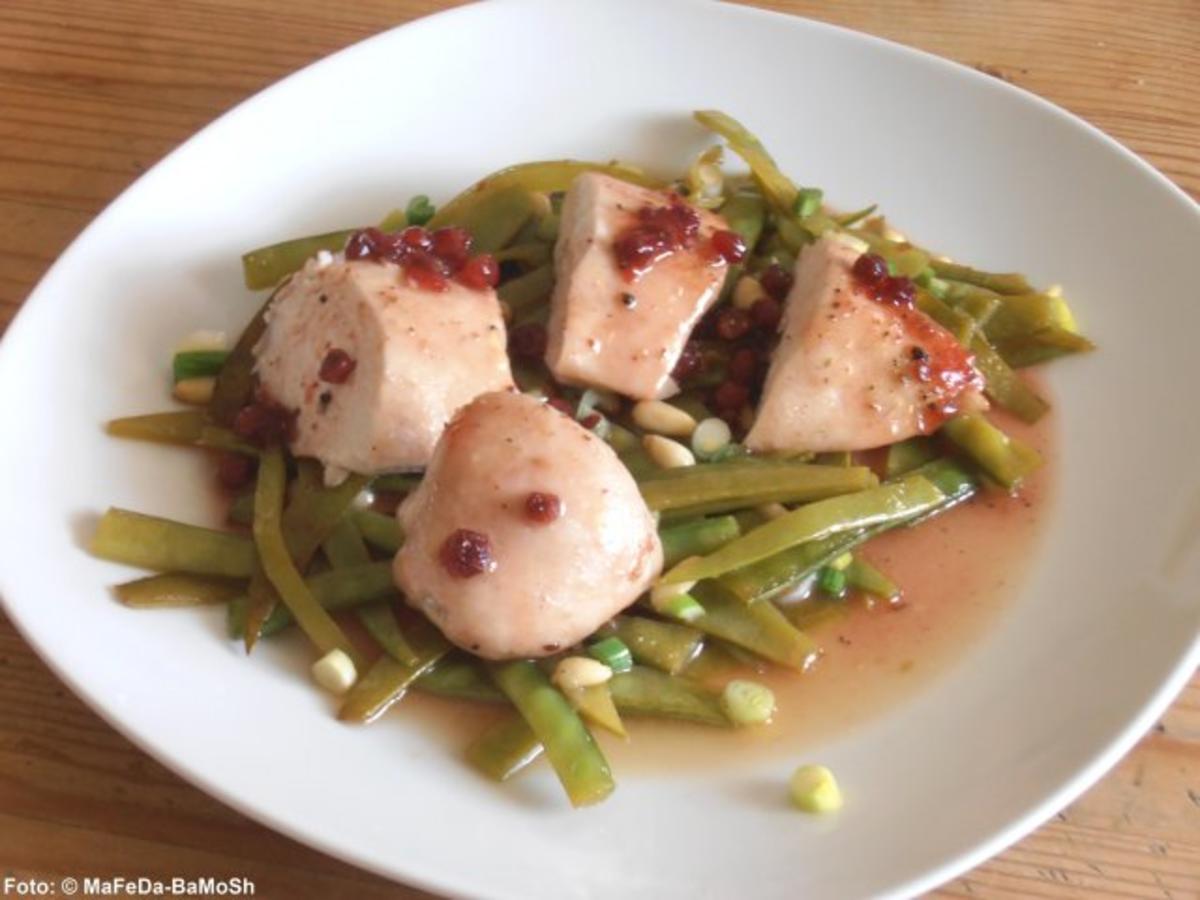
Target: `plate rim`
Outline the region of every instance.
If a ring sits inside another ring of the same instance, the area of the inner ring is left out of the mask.
[[[343,851],[315,832],[233,796],[203,770],[192,770],[165,750],[159,749],[153,736],[122,718],[116,706],[73,677],[32,634],[19,610],[25,605],[14,600],[0,571],[0,605],[22,639],[56,677],[108,725],[165,768],[247,818],[319,852],[395,882],[447,896],[475,896],[476,884],[452,871],[426,872],[415,860],[405,864],[402,877],[365,856]],[[970,849],[886,890],[885,897],[909,897],[943,885],[1012,846],[1094,785],[1130,751],[1179,694],[1200,665],[1200,636],[1198,632],[1153,695],[1107,745],[1097,747],[1063,784]],[[25,298],[0,341],[0,375],[7,371],[35,313],[51,302],[53,284],[80,247],[146,182],[161,176],[162,170],[217,128],[252,112],[259,100],[287,89],[330,63],[375,44],[392,40],[397,33],[441,26],[446,20],[473,15],[484,6],[502,4],[534,10],[555,5],[553,0],[475,0],[469,3],[425,15],[369,36],[311,62],[242,99],[173,148],[124,189],[71,240]],[[1080,116],[1027,89],[983,73],[970,66],[897,41],[809,17],[727,2],[714,3],[710,0],[656,0],[682,7],[708,7],[705,13],[767,18],[796,27],[834,34],[921,61],[944,72],[948,78],[965,78],[1033,104],[1116,152],[1139,173],[1179,201],[1200,221],[1200,204],[1182,188],[1131,149]],[[637,11],[639,0],[601,0],[611,7],[622,6]]]

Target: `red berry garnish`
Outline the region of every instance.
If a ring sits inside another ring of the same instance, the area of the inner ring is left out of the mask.
[[[356,368],[356,360],[345,351],[339,348],[333,348],[327,353],[322,362],[318,373],[320,380],[333,384],[342,384],[346,382]]]
[[[491,254],[481,254],[468,260],[459,270],[456,276],[458,281],[465,286],[474,290],[483,290],[494,287],[498,284],[500,274],[499,265]]]
[[[563,506],[561,499],[553,493],[539,492],[532,492],[526,497],[525,510],[526,518],[538,524],[547,524],[562,516]]]
[[[770,297],[762,297],[754,302],[750,309],[750,317],[755,327],[767,332],[774,332],[779,325],[782,315],[782,308],[780,302]]]
[[[749,389],[745,385],[727,380],[716,389],[713,396],[713,405],[720,412],[729,411],[738,412],[748,402],[750,395]]]
[[[793,282],[793,276],[778,264],[772,264],[762,271],[758,277],[761,285],[768,296],[776,300],[782,301],[791,289]]]
[[[851,270],[854,277],[865,286],[872,287],[880,284],[888,275],[888,267],[886,261],[876,254],[866,253],[859,256],[853,265]]]
[[[755,350],[748,348],[743,348],[736,351],[732,356],[728,365],[727,373],[730,380],[742,385],[751,385],[756,380],[759,368],[759,355]]]
[[[747,253],[746,243],[738,233],[730,230],[719,230],[714,233],[711,239],[713,248],[720,257],[730,264],[740,263],[745,257]]]
[[[746,311],[732,307],[728,307],[719,313],[716,324],[716,331],[719,337],[728,341],[736,340],[742,337],[750,330],[752,323],[749,315]]]
[[[455,272],[466,263],[471,249],[472,241],[471,234],[461,227],[447,227],[435,230],[431,236],[433,254],[440,259],[450,273]]]
[[[497,566],[488,537],[484,534],[467,529],[457,529],[445,540],[440,550],[440,560],[444,568],[454,577],[467,578],[495,570]]]

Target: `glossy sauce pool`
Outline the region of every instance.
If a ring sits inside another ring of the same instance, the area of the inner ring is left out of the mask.
[[[1021,590],[1026,569],[1037,553],[1038,539],[1054,496],[1055,424],[1051,415],[1032,428],[1000,413],[988,416],[1005,431],[1039,449],[1046,462],[1013,497],[993,488],[970,502],[911,529],[902,529],[877,537],[864,547],[862,554],[904,589],[903,603],[897,608],[850,598],[844,614],[808,629],[824,651],[818,662],[804,674],[773,668],[763,673],[735,672],[770,685],[776,694],[778,710],[770,726],[729,731],[667,721],[626,718],[630,741],[597,733],[618,779],[624,774],[678,771],[682,767],[720,766],[734,755],[744,762],[747,753],[773,757],[792,756],[900,704],[935,677],[953,677],[955,665],[983,637]],[[404,702],[404,713],[445,739],[448,752],[457,753],[498,715],[493,707],[412,693]]]

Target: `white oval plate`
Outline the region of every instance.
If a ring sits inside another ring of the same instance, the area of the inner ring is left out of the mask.
[[[358,865],[439,891],[492,897],[839,896],[915,893],[951,877],[1014,841],[1090,785],[1157,717],[1196,665],[1200,564],[1196,553],[1200,417],[1191,414],[1200,373],[1194,273],[1200,221],[1195,205],[1154,171],[1097,131],[1037,98],[974,72],[886,42],[802,20],[716,4],[528,1],[465,7],[374,38],[296,74],[224,116],[156,166],[94,222],[47,275],[2,343],[0,402],[8,423],[1,451],[0,584],[10,616],[59,676],[120,730],[187,779],[262,822]],[[88,557],[80,547],[97,513],[112,504],[199,521],[214,511],[199,464],[187,454],[106,439],[99,426],[108,417],[162,408],[167,356],[175,338],[196,327],[240,327],[256,304],[240,285],[238,253],[267,241],[371,220],[417,191],[443,198],[490,168],[531,158],[618,157],[675,168],[706,140],[686,114],[702,106],[726,109],[755,127],[789,172],[847,209],[875,201],[928,244],[987,267],[1024,269],[1039,283],[1064,282],[1101,353],[1052,368],[1064,439],[1059,504],[1027,589],[1000,623],[951,672],[908,703],[813,751],[841,776],[849,804],[838,817],[817,820],[789,811],[783,799],[789,761],[745,763],[674,777],[627,777],[602,807],[571,812],[547,771],[500,790],[471,775],[445,740],[393,715],[366,731],[338,725],[296,658],[272,649],[247,660],[222,635],[218,612],[135,613],[112,603],[105,587],[132,573]]]

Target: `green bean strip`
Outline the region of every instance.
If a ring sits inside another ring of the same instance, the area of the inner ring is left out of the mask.
[[[1023,275],[1015,273],[992,273],[953,263],[932,259],[930,264],[938,277],[967,283],[1006,295],[1031,293],[1032,289]]]
[[[370,485],[373,491],[391,493],[400,493],[407,494],[418,486],[422,477],[419,473],[414,474],[398,473],[390,473],[375,476]]]
[[[445,659],[421,676],[415,684],[416,688],[431,694],[461,700],[495,703],[507,703],[505,696],[485,675],[476,661],[459,656]]]
[[[398,523],[394,516],[390,516],[370,510],[360,509],[353,512],[352,516],[354,524],[368,543],[386,553],[395,554],[404,542]]]
[[[390,602],[363,607],[357,611],[357,617],[375,641],[391,656],[399,662],[410,666],[418,664],[418,655],[406,638],[398,623]]]
[[[334,527],[322,544],[322,550],[326,558],[334,569],[369,564],[372,559],[361,535],[350,516],[343,516]]]
[[[108,422],[105,427],[106,433],[112,436],[175,445],[191,446],[198,443],[207,420],[204,412],[200,410],[185,410],[187,411],[156,413],[115,419]]]
[[[488,175],[441,207],[426,226],[432,230],[460,220],[467,209],[488,195],[512,187],[519,187],[527,191],[548,193],[566,191],[577,176],[585,172],[599,172],[648,187],[661,187],[661,182],[648,176],[638,168],[622,163],[596,163],[571,160],[529,162],[512,166]]]
[[[243,536],[116,508],[110,508],[100,519],[90,545],[91,554],[104,559],[161,572],[175,572],[241,578],[249,576],[253,568],[255,556],[254,544]]]
[[[985,379],[987,396],[1000,406],[1012,412],[1025,422],[1034,424],[1049,410],[1049,404],[1026,384],[982,335],[977,334],[971,342],[970,347],[975,357],[975,365]]]
[[[846,583],[849,587],[885,600],[889,600],[900,596],[901,592],[900,587],[878,569],[861,557],[856,556],[845,570]]]
[[[622,715],[678,719],[695,723],[727,728],[732,726],[722,709],[718,697],[689,679],[671,676],[650,668],[635,665],[630,671],[615,676],[607,683],[614,702]]]
[[[248,456],[257,456],[259,452],[257,448],[239,438],[230,430],[223,427],[212,425],[204,425],[195,444],[200,447],[237,453]]]
[[[718,582],[704,582],[694,587],[693,594],[704,607],[705,615],[698,618],[693,624],[699,630],[749,651],[763,658],[800,671],[807,669],[820,650],[813,640],[793,626],[776,606],[770,602],[747,605],[735,597]]]
[[[544,673],[532,662],[519,661],[488,666],[495,682],[517,708],[543,745],[547,757],[559,778],[572,804],[577,807],[596,803],[608,796],[614,787],[609,765],[586,726],[561,693],[552,686]]]
[[[451,225],[465,228],[472,236],[472,247],[477,252],[493,253],[508,245],[526,223],[532,219],[539,207],[534,194],[518,184],[480,194],[473,203],[463,205],[455,214],[435,216],[440,219],[439,228]]]
[[[229,522],[249,526],[253,520],[253,487],[246,491],[237,495],[230,504],[226,517]]]
[[[994,343],[995,349],[1010,367],[1018,369],[1040,364],[1063,356],[1089,352],[1095,349],[1095,345],[1088,339],[1074,332],[1055,327],[1042,329],[1025,335],[997,339]]]
[[[703,634],[690,626],[651,619],[639,616],[623,615],[616,618],[611,627],[613,632],[628,646],[635,661],[673,675],[679,674],[698,653],[703,645]]]
[[[506,303],[515,317],[548,300],[555,284],[555,272],[552,264],[547,263],[522,274],[503,283],[497,290],[498,298]]]
[[[314,460],[303,459],[297,463],[297,475],[292,487],[290,500],[282,516],[282,532],[294,566],[299,571],[304,571],[314,555],[367,483],[366,476],[351,475],[335,488],[324,487],[321,466]],[[251,650],[259,635],[262,624],[278,605],[278,597],[264,571],[256,571],[248,589],[247,622],[245,636],[247,651]],[[257,489],[255,507],[257,512]]]
[[[664,567],[669,567],[690,556],[706,554],[715,550],[739,536],[741,532],[737,519],[731,515],[711,518],[703,518],[662,528],[659,533],[663,548],[664,558]]]
[[[186,607],[224,603],[239,595],[244,589],[244,584],[236,580],[177,573],[168,573],[142,578],[115,586],[114,591],[121,602],[128,606],[138,608],[155,608]]]
[[[275,295],[274,291],[250,321],[239,338],[217,378],[212,397],[209,403],[208,412],[213,421],[224,426],[231,426],[237,414],[252,398],[255,382],[253,349],[260,339],[265,329],[265,314]]]
[[[1026,476],[1041,465],[1041,457],[1034,449],[1007,435],[980,414],[959,416],[946,422],[942,427],[942,432],[980,466],[986,474],[1008,490],[1015,490]]]
[[[818,570],[885,529],[877,527],[835,535],[821,540],[811,541],[790,548],[758,562],[723,575],[720,579],[721,585],[744,604],[754,604],[786,593],[816,574]]]
[[[414,649],[414,662],[406,664],[386,654],[375,661],[367,672],[346,695],[339,710],[339,720],[366,724],[372,722],[403,697],[409,687],[450,650],[450,645],[434,627],[423,619],[415,620],[405,640]]]
[[[652,510],[662,511],[703,507],[708,511],[719,505],[725,510],[771,502],[800,502],[818,500],[871,488],[879,482],[867,467],[839,467],[804,464],[777,465],[736,463],[731,465],[717,463],[691,466],[676,470],[681,474],[666,478],[651,478],[638,484],[643,498]]]
[[[985,333],[990,341],[1026,336],[1045,329],[1059,329],[1074,333],[1078,331],[1074,317],[1062,296],[1035,293],[1001,297],[997,310],[985,326]]]
[[[336,252],[342,250],[355,229],[351,229],[292,239],[252,250],[242,256],[243,273],[245,286],[251,290],[259,290],[274,287],[284,278],[301,268],[307,260],[321,250]]]
[[[708,555],[684,561],[663,576],[662,582],[668,584],[712,578],[756,562],[795,545],[840,533],[906,519],[928,509],[944,499],[944,495],[932,484],[920,476],[914,475],[882,486],[810,503],[765,524]],[[855,471],[851,469],[838,469],[844,472]]]
[[[396,592],[390,564],[386,562],[369,562],[365,564],[337,568],[308,577],[305,582],[316,601],[329,612],[355,608],[378,601],[395,597]],[[230,638],[244,638],[247,612],[247,598],[243,596],[231,600],[228,611],[228,627]],[[295,620],[287,606],[278,603],[259,631],[260,637],[268,637],[292,625]]]
[[[484,775],[497,782],[506,781],[539,758],[543,752],[543,745],[520,715],[512,714],[504,717],[490,726],[468,746],[465,755],[468,762]]]
[[[255,517],[252,529],[263,571],[302,629],[323,655],[337,649],[344,652],[361,667],[361,660],[357,651],[337,624],[315,599],[297,569],[283,533],[283,500],[286,483],[286,469],[282,452],[276,448],[264,453],[260,461],[255,500]],[[258,623],[251,608],[248,626],[257,630]],[[314,551],[320,540],[314,542]]]
[[[543,240],[533,240],[511,245],[493,254],[498,262],[515,262],[530,269],[549,264],[552,254],[553,244]]]
[[[799,189],[780,169],[758,138],[740,123],[724,113],[714,110],[694,111],[694,117],[700,124],[724,137],[731,147],[749,166],[764,195],[780,216],[777,226],[782,232],[785,226],[796,227],[796,202],[799,195]],[[799,224],[809,235],[816,236],[836,225],[828,215],[818,212],[802,219]]]
[[[937,457],[937,452],[931,440],[925,437],[915,437],[892,444],[888,449],[885,466],[887,478],[893,478],[906,474]]]
[[[821,568],[880,533],[900,525],[910,526],[946,511],[974,495],[978,486],[977,480],[953,459],[944,458],[924,465],[907,474],[925,477],[944,495],[944,500],[918,516],[798,545],[754,564],[725,574],[719,579],[722,586],[744,603],[752,603],[776,597],[796,588]]]

